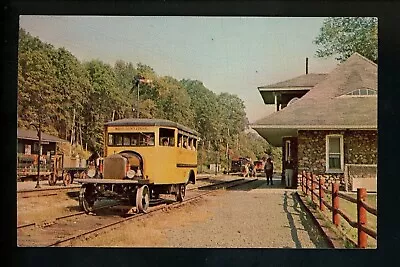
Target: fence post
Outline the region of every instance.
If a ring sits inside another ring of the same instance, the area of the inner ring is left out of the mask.
[[[308,186],[309,182],[309,178],[310,174],[311,173],[307,172],[306,177],[306,194],[308,197],[308,191],[309,187]]]
[[[339,185],[337,182],[333,182],[335,183],[332,183],[332,208],[333,206],[332,213],[332,219],[333,223],[335,226],[339,226],[340,219],[339,215],[337,211],[339,208],[339,198],[338,193],[339,189]]]
[[[324,196],[324,192],[323,188],[324,184],[324,179],[322,176],[319,181],[319,202],[320,210],[323,211],[324,211],[325,206],[324,206],[323,202]]]
[[[315,185],[314,181],[315,183],[315,174],[312,174],[311,177],[311,199],[314,204],[314,197]]]
[[[357,191],[357,213],[358,233],[358,247],[361,248],[366,248],[367,246],[367,235],[361,228],[361,226],[365,226],[367,222],[367,214],[366,210],[362,204],[361,201],[365,201],[366,193],[366,188],[358,188]]]
[[[305,170],[303,170],[302,173],[302,190],[304,194],[305,192],[304,182],[305,178]]]

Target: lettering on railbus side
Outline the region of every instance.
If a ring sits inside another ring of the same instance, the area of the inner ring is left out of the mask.
[[[109,127],[108,129],[109,133],[111,131],[135,131],[139,132],[144,131],[150,131],[155,130],[149,127],[135,127],[119,126],[115,126],[113,127]]]

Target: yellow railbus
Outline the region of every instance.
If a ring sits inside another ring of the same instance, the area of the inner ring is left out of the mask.
[[[94,173],[88,173],[89,178],[75,180],[82,184],[79,200],[81,208],[87,212],[92,211],[94,203],[97,199],[111,194],[124,198],[128,198],[131,205],[136,206],[138,212],[145,212],[149,205],[150,199],[159,198],[159,194],[174,194],[177,201],[183,201],[188,183],[195,183],[197,174],[197,143],[199,134],[194,130],[172,121],[160,119],[135,119],[129,118],[109,122],[104,124],[104,154],[103,169],[101,179],[94,177]]]

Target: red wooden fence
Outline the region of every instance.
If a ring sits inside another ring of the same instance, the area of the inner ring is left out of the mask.
[[[326,188],[324,184],[324,179],[322,178],[317,181],[315,174],[303,171],[302,173],[301,184],[302,191],[308,196],[310,193],[312,202],[316,204],[314,199],[318,197],[318,205],[321,211],[324,211],[326,206],[332,213],[332,221],[335,226],[339,226],[340,220],[340,216],[344,218],[349,223],[351,227],[358,229],[358,237],[357,248],[367,248],[367,237],[369,236],[377,240],[377,233],[366,226],[367,222],[367,212],[377,216],[377,209],[370,206],[365,202],[366,194],[366,188],[357,188],[357,199],[339,192],[339,183],[333,183],[331,191]],[[348,215],[343,211],[339,209],[339,198],[349,201],[353,203],[357,204],[357,221],[352,221]],[[325,200],[324,201],[325,193],[332,195],[332,205]],[[315,193],[316,189],[318,189],[318,193]]]

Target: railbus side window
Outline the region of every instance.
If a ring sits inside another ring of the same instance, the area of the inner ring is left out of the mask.
[[[123,139],[123,146],[130,146],[131,144],[130,139],[131,139],[129,134],[124,134]]]
[[[193,141],[193,150],[197,150],[197,139],[194,138]]]
[[[108,134],[108,146],[112,146],[114,144],[113,141],[113,134]]]
[[[122,134],[116,134],[115,137],[116,141],[115,139],[115,145],[118,146],[122,146],[122,141],[123,137]]]
[[[139,146],[153,146],[155,145],[154,138],[154,132],[150,133],[142,133],[142,131],[139,135]]]
[[[182,134],[178,134],[178,147],[182,147],[183,141],[183,135]]]
[[[189,137],[187,136],[183,136],[183,148],[184,148],[188,149],[189,147]]]
[[[175,130],[173,129],[160,128],[159,131],[159,137],[160,137],[159,141],[159,145],[162,146],[173,146],[175,145],[174,138]]]
[[[132,133],[131,136],[131,145],[134,146],[138,146],[139,142],[139,134],[137,133]]]
[[[193,138],[191,137],[189,137],[188,149],[191,150],[193,150]]]

